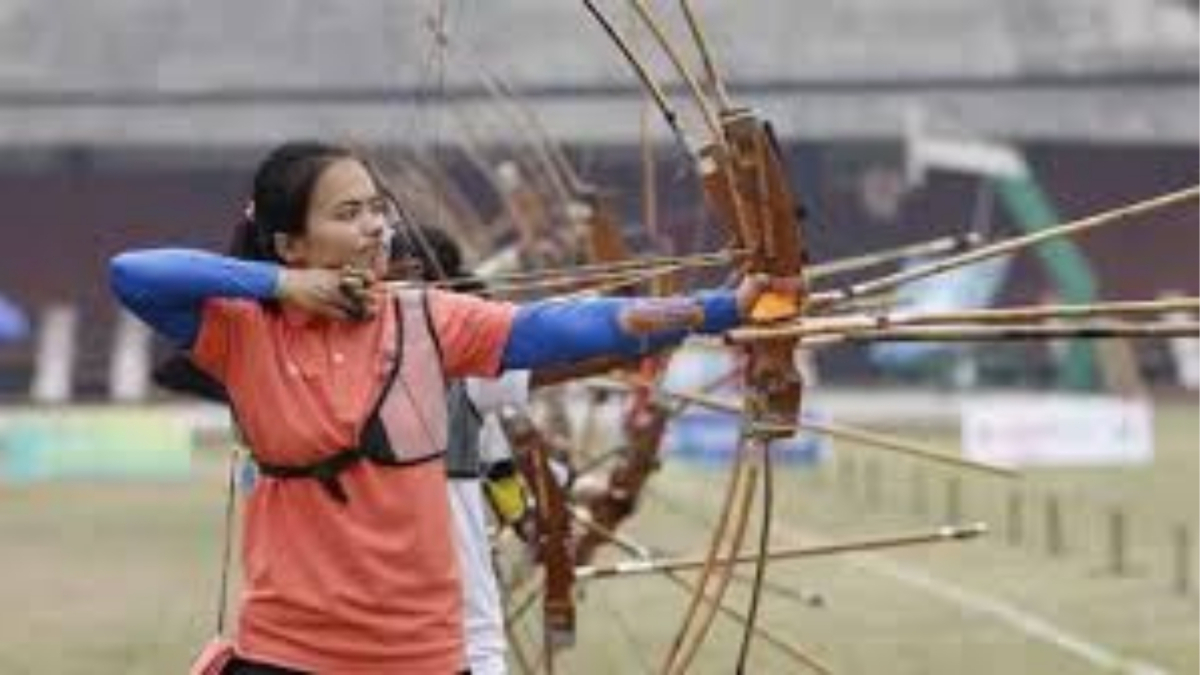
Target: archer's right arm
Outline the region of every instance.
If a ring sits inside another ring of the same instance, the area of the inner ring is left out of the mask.
[[[158,332],[182,347],[191,348],[199,333],[203,306],[206,300],[217,298],[255,300],[276,300],[321,317],[337,320],[360,320],[373,316],[378,303],[377,293],[358,296],[345,292],[343,274],[337,270],[318,268],[295,268],[268,262],[243,260],[201,251],[180,249],[156,249],[122,253],[110,262],[111,283],[115,293],[124,305]],[[370,286],[374,279],[366,278],[366,285]]]
[[[278,298],[282,267],[272,263],[242,260],[201,251],[182,249],[149,249],[119,254],[110,261],[110,280],[113,291],[123,305],[159,333],[180,347],[190,348],[198,335],[203,304],[209,298],[239,298],[261,300]]]

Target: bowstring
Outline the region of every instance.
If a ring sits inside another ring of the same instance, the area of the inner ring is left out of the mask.
[[[449,8],[447,0],[436,0],[424,20],[432,25],[430,45],[419,76],[417,110],[410,122],[410,129],[431,128],[422,122],[432,118],[433,137],[432,142],[434,161],[438,160],[438,149],[441,145],[441,117],[431,113],[430,90],[438,100],[444,100],[446,83],[444,44],[442,38],[447,28]],[[420,225],[394,194],[388,191],[386,195],[396,215],[393,231],[418,249],[429,262],[440,279],[446,279],[447,275],[437,258],[433,247],[420,229]],[[438,447],[437,438],[417,399],[401,365],[397,370],[397,380],[427,442],[431,447]],[[440,225],[444,217],[445,209],[440,195],[435,201],[435,226]],[[395,318],[397,331],[403,330],[401,309]],[[429,336],[436,342],[438,338],[435,327]],[[431,71],[434,86],[427,86]],[[425,304],[424,312],[429,312],[429,305]],[[443,375],[445,383],[444,365],[440,365]]]

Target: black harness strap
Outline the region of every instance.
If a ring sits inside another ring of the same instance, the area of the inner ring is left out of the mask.
[[[344,504],[350,500],[339,479],[340,474],[363,460],[369,460],[380,465],[401,465],[394,461],[389,461],[387,449],[380,449],[387,446],[388,441],[379,411],[400,374],[404,342],[403,310],[398,296],[393,296],[393,306],[396,318],[396,356],[384,384],[360,435],[358,446],[345,449],[311,464],[295,466],[269,464],[257,461],[261,473],[272,478],[287,479],[312,479],[318,481],[328,494],[337,501]]]
[[[358,447],[343,450],[312,464],[300,466],[271,465],[259,462],[259,469],[262,474],[275,478],[286,479],[312,479],[318,481],[328,494],[338,502],[348,503],[348,496],[339,479],[341,473],[366,458],[366,454]]]

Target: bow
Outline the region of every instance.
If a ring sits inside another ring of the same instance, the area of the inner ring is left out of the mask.
[[[551,467],[553,447],[547,437],[539,431],[527,414],[509,408],[501,412],[500,420],[505,433],[512,444],[517,463],[534,494],[534,530],[532,537],[537,556],[545,571],[543,610],[545,625],[544,649],[547,663],[551,662],[554,648],[571,645],[574,639],[575,617],[573,556],[569,546],[571,525],[566,493]]]
[[[685,64],[647,5],[640,0],[630,0],[630,4],[686,85],[708,135],[693,153],[707,203],[723,226],[730,247],[748,252],[742,264],[743,272],[802,280],[805,255],[803,239],[804,213],[790,187],[777,142],[770,127],[750,110],[733,106],[718,75],[695,16],[687,2],[680,2],[697,50],[701,55],[708,81],[708,92]],[[763,478],[763,515],[759,547],[766,551],[771,514],[770,442],[785,435],[777,430],[777,424],[793,424],[800,411],[802,383],[793,362],[796,340],[785,337],[744,347],[745,364],[743,425],[720,517],[689,605],[663,667],[663,673],[677,673],[687,669],[717,613],[712,604],[702,606],[702,598],[722,599],[731,578],[731,566],[717,570],[717,560],[723,547],[734,555],[742,546],[759,475]],[[582,1],[620,50],[660,109],[662,116],[686,149],[693,147],[666,97],[624,38],[591,0]],[[794,317],[803,311],[805,296],[802,291],[792,295],[766,293],[751,312],[755,321],[767,322]],[[766,555],[759,555],[747,624],[738,660],[738,671],[744,667],[765,571]]]

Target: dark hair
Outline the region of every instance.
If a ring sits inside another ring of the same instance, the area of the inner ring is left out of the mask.
[[[485,286],[482,281],[463,268],[464,263],[462,250],[457,241],[442,229],[424,225],[398,227],[393,240],[393,258],[406,257],[418,261],[421,265],[421,277],[425,282],[451,281],[450,287],[455,291],[471,293],[478,293],[484,290]]]
[[[352,159],[360,162],[366,168],[381,191],[386,192],[374,168],[365,156],[348,147],[311,141],[285,143],[272,151],[260,164],[254,177],[251,197],[243,220],[239,223],[230,246],[230,254],[237,258],[282,262],[274,242],[274,234],[304,234],[313,191],[320,176],[329,165],[344,159]]]
[[[205,400],[222,403],[228,403],[230,399],[227,391],[223,384],[198,367],[184,351],[176,351],[155,366],[152,372],[152,380],[160,387],[178,393],[195,395]]]
[[[393,241],[393,256],[406,257],[419,261],[422,265],[422,280],[430,282],[463,275],[461,250],[457,243],[441,229],[424,225],[403,225],[397,228]]]

